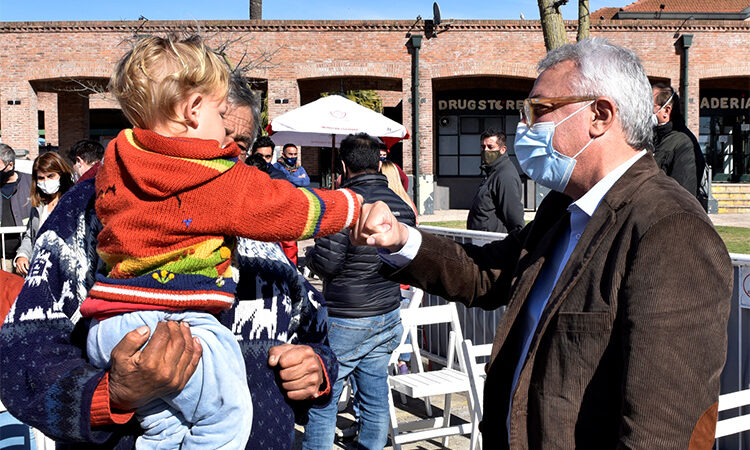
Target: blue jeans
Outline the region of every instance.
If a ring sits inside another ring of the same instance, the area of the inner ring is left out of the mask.
[[[389,428],[387,366],[391,354],[398,345],[402,330],[400,319],[400,311],[397,309],[387,314],[358,319],[329,317],[329,343],[339,361],[339,372],[332,391],[332,400],[326,408],[309,410],[309,421],[305,428],[303,443],[303,449],[310,450],[330,449],[333,445],[336,425],[337,403],[343,388],[344,381],[349,375],[353,376],[357,384],[360,401],[361,415],[359,437],[359,448],[382,449],[387,442]]]

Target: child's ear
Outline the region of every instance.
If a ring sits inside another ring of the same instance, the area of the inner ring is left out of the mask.
[[[183,104],[183,116],[186,122],[187,126],[194,129],[198,127],[200,118],[200,111],[204,99],[202,93],[194,93],[189,96]]]

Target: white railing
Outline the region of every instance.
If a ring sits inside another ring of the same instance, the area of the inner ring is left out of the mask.
[[[26,231],[26,226],[16,226],[12,227],[0,227],[0,260],[1,264],[0,269],[1,271],[5,266],[5,258],[6,244],[5,240],[7,235],[11,235],[16,234],[21,235]]]

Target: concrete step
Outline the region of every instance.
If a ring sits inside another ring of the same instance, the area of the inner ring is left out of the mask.
[[[711,188],[714,195],[722,193],[750,193],[750,183],[713,183]]]
[[[723,206],[720,204],[718,208],[718,214],[750,214],[750,205],[740,206]]]
[[[727,200],[718,200],[718,207],[737,207],[750,206],[750,199],[736,199],[732,198]]]
[[[713,197],[720,201],[727,200],[750,200],[750,192],[716,192],[718,193],[713,193]]]

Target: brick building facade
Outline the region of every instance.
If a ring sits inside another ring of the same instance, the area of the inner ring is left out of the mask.
[[[546,53],[539,21],[453,20],[436,38],[423,40],[419,56],[419,194],[421,210],[466,207],[478,183],[478,145],[471,148],[483,126],[498,125],[514,133],[519,101],[526,97],[536,75],[535,63]],[[76,140],[90,136],[105,139],[124,125],[112,101],[101,95],[90,95],[80,87],[105,82],[137,29],[140,33],[197,32],[195,22],[158,22],[60,22],[0,23],[0,124],[2,142],[29,151],[29,158],[37,154],[41,119],[46,141],[65,150]],[[200,23],[200,30],[211,43],[232,42],[228,52],[231,60],[259,61],[248,74],[265,89],[271,118],[318,98],[320,92],[356,89],[374,89],[382,96],[386,113],[412,131],[412,56],[406,44],[411,21],[217,21]],[[684,52],[675,36],[692,34],[687,73],[687,122],[696,135],[715,133],[719,144],[748,145],[744,123],[750,128],[750,23],[746,20],[601,20],[592,13],[591,33],[637,51],[652,81],[666,81],[679,88],[682,80]],[[318,174],[325,150],[303,149],[302,162],[312,175]],[[409,174],[413,173],[412,143],[406,140],[395,156]],[[723,122],[703,121],[704,109],[717,117],[724,111],[734,115],[731,131]],[[575,41],[575,22],[567,22],[569,41]]]

